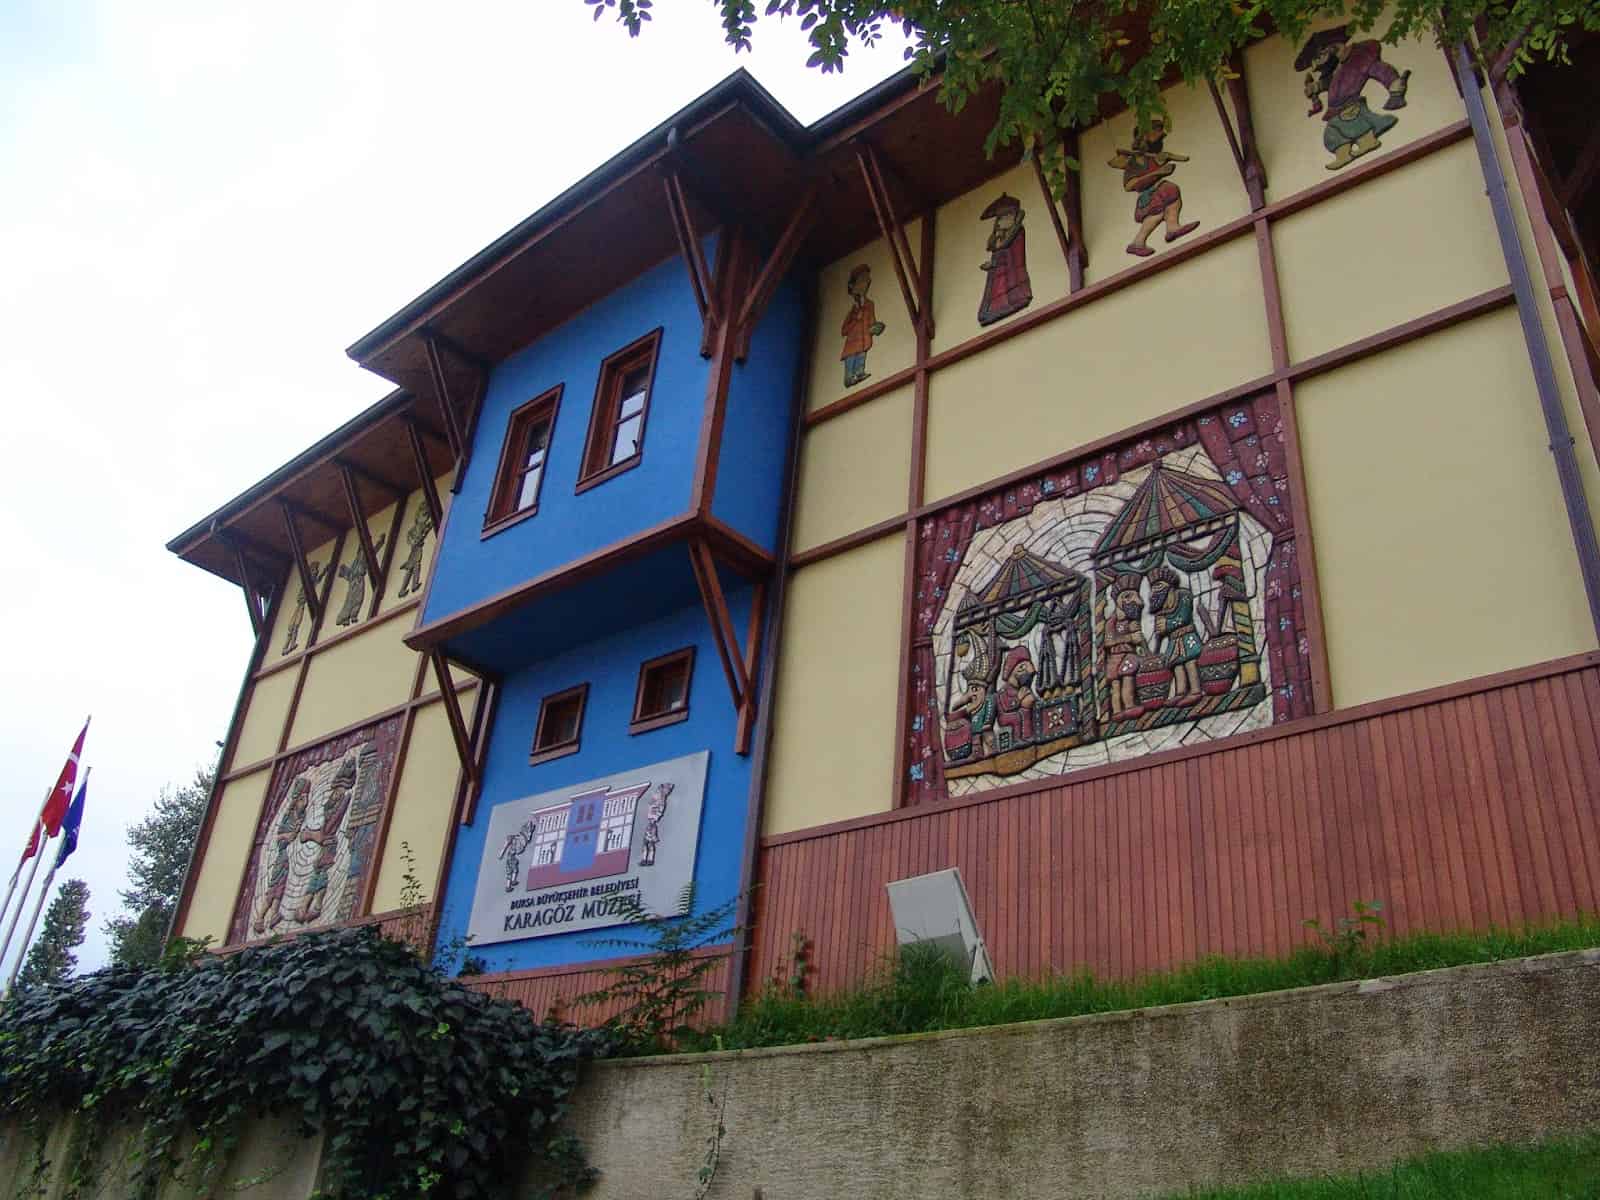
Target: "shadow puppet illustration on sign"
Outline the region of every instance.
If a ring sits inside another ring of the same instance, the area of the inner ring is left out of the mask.
[[[1411,71],[1398,71],[1382,59],[1383,47],[1376,39],[1351,42],[1346,25],[1314,33],[1294,61],[1295,70],[1307,71],[1303,88],[1311,104],[1307,117],[1321,113],[1325,123],[1324,146],[1335,156],[1325,169],[1340,170],[1361,156],[1380,148],[1380,137],[1398,123],[1398,118],[1371,111],[1363,93],[1368,81],[1378,82],[1389,92],[1382,108],[1392,111],[1405,107]],[[1326,108],[1321,97],[1327,96]]]
[[[851,306],[842,323],[840,332],[844,340],[840,358],[844,365],[844,387],[849,388],[870,377],[866,367],[866,354],[872,348],[874,338],[883,334],[886,327],[877,317],[874,303],[868,295],[872,280],[870,268],[865,264],[859,264],[852,269],[847,281],[847,290],[851,298]]]
[[[986,273],[985,289],[978,312],[978,324],[987,326],[1026,308],[1033,298],[1026,260],[1026,241],[1023,221],[1025,214],[1018,200],[1004,192],[981,212],[980,220],[994,222],[985,247],[990,255],[979,267]]]
[[[1126,248],[1128,254],[1146,258],[1156,253],[1148,245],[1149,236],[1161,225],[1166,225],[1165,242],[1171,243],[1198,229],[1199,221],[1180,223],[1183,202],[1181,188],[1170,179],[1178,163],[1190,161],[1187,156],[1163,150],[1169,127],[1162,118],[1153,118],[1147,129],[1134,131],[1131,149],[1118,149],[1107,165],[1123,172],[1124,191],[1137,193],[1134,220],[1139,223],[1138,233]]]

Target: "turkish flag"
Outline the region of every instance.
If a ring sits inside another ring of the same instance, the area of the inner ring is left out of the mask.
[[[59,831],[72,799],[79,765],[89,723],[87,719],[63,767],[57,782],[45,804],[40,819],[48,837],[54,837]],[[35,825],[21,859],[25,861],[38,850],[39,828]]]

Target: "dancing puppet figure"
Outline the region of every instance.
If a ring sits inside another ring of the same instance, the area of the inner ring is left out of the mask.
[[[1380,83],[1388,92],[1383,108],[1390,111],[1405,107],[1411,71],[1398,71],[1382,59],[1382,43],[1372,39],[1351,42],[1346,25],[1314,33],[1295,59],[1295,69],[1305,71],[1304,92],[1311,104],[1307,117],[1323,113],[1325,148],[1335,156],[1325,169],[1338,171],[1358,158],[1380,147],[1379,137],[1398,124],[1398,118],[1371,111],[1363,94],[1368,81]],[[1321,99],[1326,94],[1326,109]]]
[[[1134,131],[1132,150],[1118,149],[1107,165],[1123,172],[1124,191],[1138,193],[1133,217],[1139,224],[1138,233],[1126,248],[1127,253],[1146,258],[1155,252],[1148,245],[1149,236],[1164,223],[1166,227],[1165,240],[1169,244],[1197,229],[1200,222],[1180,223],[1183,201],[1180,187],[1169,178],[1175,171],[1177,163],[1190,161],[1187,156],[1163,150],[1169,128],[1162,118],[1152,118],[1147,128]]]

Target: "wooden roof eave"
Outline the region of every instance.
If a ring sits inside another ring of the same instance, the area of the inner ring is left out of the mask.
[[[409,425],[416,424],[430,479],[447,474],[453,461],[432,413],[409,393],[397,389],[168,542],[167,549],[184,560],[243,587],[235,547],[246,557],[254,585],[259,587],[263,574],[281,575],[294,561],[295,553],[282,519],[285,506],[294,514],[307,544],[314,547],[352,524],[348,509],[347,473],[361,507],[370,516],[422,485],[423,475],[413,449]]]

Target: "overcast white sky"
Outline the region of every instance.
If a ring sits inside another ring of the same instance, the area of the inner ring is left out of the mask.
[[[61,875],[88,881],[93,913],[80,967],[104,965],[103,919],[116,911],[126,865],[125,828],[144,814],[162,784],[187,780],[224,736],[250,645],[239,590],[168,555],[163,543],[390,390],[346,359],[342,348],[529,213],[741,64],[804,121],[813,121],[903,65],[899,44],[855,55],[843,77],[808,71],[799,29],[758,23],[754,57],[727,50],[710,0],[657,0],[657,21],[635,42],[608,18],[595,25],[581,0],[275,0],[270,4],[228,0],[9,0],[0,6],[0,619],[9,643],[0,668],[0,887],[85,715],[95,715],[84,760],[94,768],[81,847]]]

